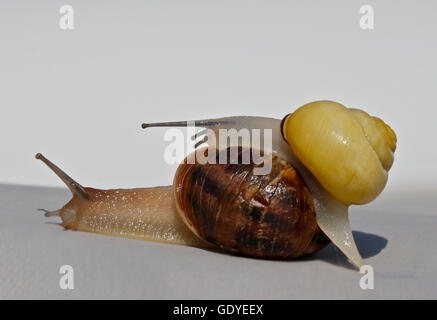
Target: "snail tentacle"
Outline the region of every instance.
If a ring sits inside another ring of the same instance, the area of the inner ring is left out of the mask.
[[[88,200],[90,196],[87,192],[84,187],[83,187],[73,179],[69,176],[62,170],[49,160],[42,155],[41,153],[37,153],[35,156],[36,159],[40,160],[46,164],[66,185],[69,188],[73,195],[77,195],[79,197],[84,200]]]

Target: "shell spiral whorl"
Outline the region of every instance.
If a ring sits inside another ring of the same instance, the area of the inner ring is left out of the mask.
[[[375,199],[384,188],[388,178],[388,173],[393,163],[396,146],[396,136],[393,130],[379,118],[373,117],[360,109],[349,109],[338,103],[330,101],[317,101],[302,106],[283,120],[282,131],[283,136],[301,162],[305,165],[322,185],[335,197],[346,205],[355,204],[365,204]]]
[[[244,255],[261,258],[291,258],[314,252],[324,247],[330,241],[317,226],[314,204],[310,192],[293,167],[284,160],[274,155],[271,172],[267,175],[253,175],[253,169],[256,165],[252,161],[248,164],[241,164],[242,153],[250,151],[250,149],[240,147],[238,151],[239,164],[180,164],[174,179],[176,205],[181,216],[190,229],[200,238],[225,250]],[[219,158],[219,152],[216,152],[217,162]],[[230,152],[228,148],[220,152]]]

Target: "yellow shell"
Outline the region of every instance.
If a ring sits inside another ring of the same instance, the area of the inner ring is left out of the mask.
[[[396,136],[393,130],[379,118],[373,117],[361,110],[348,108],[338,103],[330,101],[318,101],[304,105],[285,118],[282,127],[283,136],[298,158],[325,188],[335,197],[346,205],[368,203],[378,196],[385,186],[388,176],[388,171],[391,167],[394,159],[394,152],[396,148]]]

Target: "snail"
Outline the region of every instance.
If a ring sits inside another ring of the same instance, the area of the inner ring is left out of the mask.
[[[256,258],[281,259],[294,258],[315,252],[323,248],[331,241],[358,267],[364,264],[354,241],[348,218],[348,207],[353,204],[366,204],[376,198],[384,188],[393,162],[397,139],[394,131],[380,119],[358,109],[351,109],[333,101],[316,101],[302,106],[281,120],[261,117],[231,117],[193,121],[195,125],[217,133],[222,129],[271,129],[272,148],[262,152],[271,154],[271,171],[265,175],[254,175],[254,169],[261,165],[250,158],[252,147],[236,145],[220,149],[214,141],[204,140],[209,146],[194,150],[194,156],[210,156],[218,160],[221,155],[235,151],[240,161],[248,152],[250,161],[246,163],[203,163],[187,161],[191,154],[178,166],[172,186],[148,188],[101,190],[83,187],[41,154],[37,154],[36,158],[42,160],[62,179],[72,192],[73,198],[59,210],[48,212],[44,216],[60,216],[63,226],[68,229],[153,241],[216,249]],[[143,124],[143,128],[166,126],[188,126],[187,121]]]

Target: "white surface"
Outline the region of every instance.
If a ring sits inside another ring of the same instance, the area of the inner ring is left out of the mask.
[[[1,1],[0,8],[0,94],[0,138],[1,145],[0,182],[61,186],[61,182],[32,158],[36,152],[42,152],[61,166],[81,183],[105,188],[162,185],[171,184],[175,167],[170,167],[163,162],[163,130],[141,131],[140,124],[144,121],[183,120],[235,115],[260,115],[281,118],[302,104],[319,99],[337,100],[350,107],[360,107],[388,122],[398,134],[398,148],[387,191],[423,188],[425,184],[436,189],[437,171],[435,80],[437,72],[437,2],[433,0],[413,1],[374,1],[375,28],[372,32],[359,29],[359,7],[367,2],[355,0],[329,1],[174,1],[114,1],[94,2],[79,0],[70,3],[75,10],[75,31],[63,31],[58,28],[60,6],[65,2],[49,0],[42,1]]]
[[[435,195],[427,192],[398,194],[394,198],[383,196],[371,205],[352,208],[351,221],[357,244],[367,264],[372,265],[375,271],[375,289],[363,291],[359,286],[360,273],[351,267],[342,254],[331,245],[314,255],[295,261],[274,261],[250,259],[194,248],[146,242],[64,230],[51,219],[44,218],[37,208],[56,209],[65,203],[70,197],[68,189],[62,189],[0,185],[0,298],[21,298],[92,299],[96,298],[145,299],[269,299],[340,298],[349,299],[414,298],[437,299],[437,279],[435,275],[436,255],[436,220],[434,211],[437,205]],[[59,288],[59,267],[66,264],[74,267],[75,290],[65,291]]]

